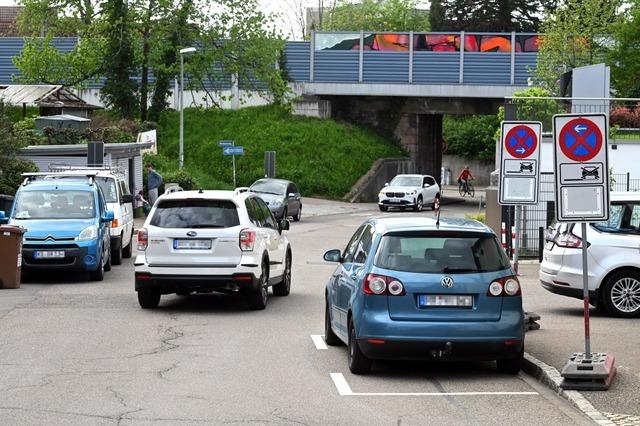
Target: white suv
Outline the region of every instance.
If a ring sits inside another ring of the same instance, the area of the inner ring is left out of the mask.
[[[433,177],[428,175],[398,175],[389,183],[385,184],[385,186],[378,194],[379,199],[378,203],[380,211],[386,211],[391,207],[397,207],[404,211],[407,207],[412,208],[416,211],[421,211],[425,205],[430,205],[432,210],[437,210],[440,205],[440,190],[439,186]]]
[[[157,200],[144,225],[138,232],[138,250],[142,252],[135,259],[135,288],[141,308],[153,308],[158,305],[162,294],[188,294],[194,292],[210,292],[237,293],[243,295],[250,309],[264,309],[267,303],[268,287],[272,287],[274,296],[286,296],[290,293],[292,256],[289,242],[282,232],[289,229],[289,221],[283,220],[277,223],[264,201],[252,193],[235,191],[180,191],[163,195]]]
[[[611,193],[610,218],[608,222],[593,223],[588,226],[587,238],[588,244],[589,293],[591,305],[604,309],[610,315],[622,317],[640,317],[640,193]],[[583,295],[582,252],[582,242],[581,227],[574,224],[558,224],[548,230],[545,237],[546,241],[539,275],[542,286],[549,291],[561,295],[582,299]]]

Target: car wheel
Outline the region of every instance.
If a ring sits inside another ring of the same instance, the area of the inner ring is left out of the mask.
[[[416,202],[416,204],[414,208],[414,210],[418,212],[422,211],[423,207],[423,201],[422,196],[419,196]]]
[[[110,254],[105,264],[104,268],[105,272],[111,271],[112,267],[112,259]]]
[[[122,250],[122,235],[119,239],[119,240],[111,250],[111,260],[114,265],[120,265],[122,262],[123,253]]]
[[[255,310],[262,310],[266,308],[268,296],[268,284],[269,262],[267,258],[264,258],[262,262],[262,269],[261,276],[257,280],[256,287],[248,289],[245,298],[246,298],[246,302],[250,309]]]
[[[90,277],[92,281],[103,281],[104,277],[104,274],[105,270],[103,261],[102,256],[98,262],[98,266],[96,270],[90,272]]]
[[[432,204],[431,209],[434,211],[436,211],[440,209],[440,196],[439,194],[434,198],[434,202]]]
[[[301,220],[302,212],[302,205],[300,205],[297,212],[296,216],[293,217],[294,222],[299,222]]]
[[[523,352],[521,352],[520,355],[515,358],[497,360],[496,362],[498,371],[502,373],[516,375],[522,368],[524,360],[523,356]]]
[[[637,317],[640,316],[640,273],[629,270],[624,270],[613,274],[604,285],[602,289],[603,293],[602,298],[605,310],[612,316],[627,318]]]
[[[137,295],[140,306],[144,309],[152,309],[157,307],[159,303],[161,296],[160,292],[154,290],[148,289],[142,289],[137,292]]]
[[[272,287],[273,289],[273,294],[276,296],[287,296],[290,294],[291,276],[291,254],[288,252],[286,256],[285,265],[282,281]]]
[[[127,259],[132,257],[133,247],[133,231],[129,239],[129,243],[122,251],[122,257]]]
[[[355,328],[352,321],[349,321],[349,328],[348,351],[348,364],[350,371],[354,374],[365,374],[371,371],[372,360],[368,358],[361,352],[356,339]]]
[[[388,207],[387,206],[379,205],[379,210],[384,212],[388,211]]]
[[[330,318],[329,305],[326,300],[325,307],[325,341],[327,345],[332,346],[338,346],[342,344],[342,341],[338,337],[333,331],[331,327]]]

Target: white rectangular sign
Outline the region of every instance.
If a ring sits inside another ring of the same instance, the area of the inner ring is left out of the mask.
[[[512,121],[503,121],[501,125],[501,155],[499,203],[503,205],[516,205],[537,204],[538,200],[540,147],[542,124],[538,122]]]
[[[556,186],[556,217],[559,222],[588,222],[609,220],[609,192],[608,139],[607,118],[605,114],[563,114],[554,116],[554,167]]]

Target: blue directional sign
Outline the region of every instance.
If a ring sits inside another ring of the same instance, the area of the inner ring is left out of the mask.
[[[233,146],[234,144],[235,143],[231,140],[221,140],[218,142],[218,146],[220,147],[224,147]]]
[[[224,147],[223,148],[223,155],[227,156],[244,155],[244,150],[243,146],[226,146]]]

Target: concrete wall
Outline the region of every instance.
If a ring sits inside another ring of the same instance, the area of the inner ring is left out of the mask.
[[[469,160],[459,156],[451,155],[443,155],[442,163],[442,167],[450,169],[451,173],[451,184],[456,184],[457,177],[465,165],[468,165],[472,174],[475,178],[474,184],[478,186],[488,186],[490,182],[489,181],[490,175],[495,169],[493,160]]]
[[[374,163],[369,171],[358,180],[351,190],[344,198],[348,202],[372,202],[377,201],[377,195],[382,187],[398,174],[409,174],[415,172],[415,166],[413,161],[405,159],[379,159]]]
[[[306,98],[292,102],[292,114],[294,115],[312,117],[324,119],[327,119],[331,117],[331,102],[327,100],[323,100],[318,98]]]

